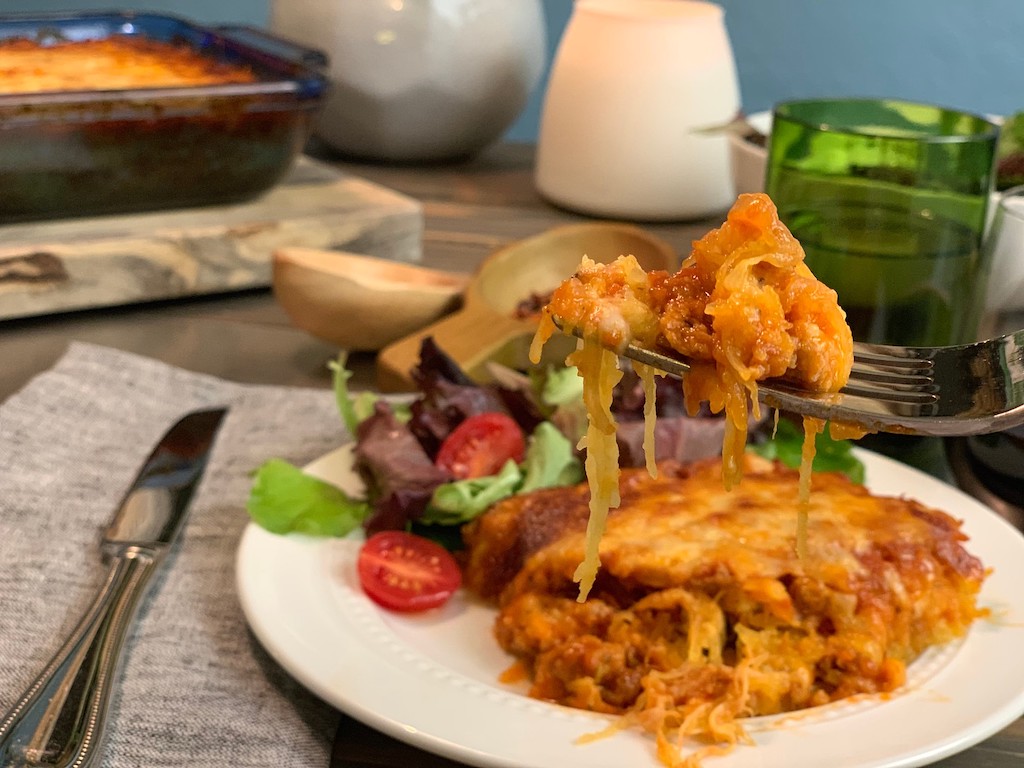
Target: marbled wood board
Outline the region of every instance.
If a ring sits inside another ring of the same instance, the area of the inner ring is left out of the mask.
[[[272,252],[282,246],[301,246],[350,251],[405,262],[420,261],[422,253],[423,219],[421,205],[414,199],[303,156],[282,182],[256,200],[247,203],[118,216],[21,223],[0,226],[0,320],[269,286]]]

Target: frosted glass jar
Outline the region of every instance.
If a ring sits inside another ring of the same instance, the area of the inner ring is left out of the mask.
[[[690,219],[726,210],[734,200],[727,134],[701,131],[731,121],[739,111],[740,99],[734,59],[721,8],[713,3],[678,0],[578,0],[557,52],[545,98],[538,141],[536,184],[541,194],[560,206],[596,215],[651,220]]]
[[[521,112],[543,69],[547,41],[541,0],[273,0],[270,27],[280,35],[324,51],[330,58],[331,93],[314,127],[315,134],[338,152],[368,158],[405,161],[437,160],[471,155],[497,139]]]

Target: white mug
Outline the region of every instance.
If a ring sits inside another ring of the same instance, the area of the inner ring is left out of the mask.
[[[990,270],[986,306],[987,312],[1014,315],[1008,322],[1019,322],[1024,319],[1019,313],[1024,313],[1024,185],[993,195],[989,202],[990,226],[985,237],[985,246],[989,253]],[[1000,332],[1017,330],[1017,326],[1001,328]]]
[[[554,59],[541,117],[535,174],[538,191],[556,205],[598,216],[648,220],[690,219],[726,210],[735,198],[726,131],[707,132],[702,129],[728,123],[738,113],[740,101],[735,65],[721,6],[688,0],[578,0]]]

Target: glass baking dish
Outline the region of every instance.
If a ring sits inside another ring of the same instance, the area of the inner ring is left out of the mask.
[[[27,38],[42,43],[106,38],[115,35],[135,35],[191,47],[201,55],[250,67],[257,77],[252,83],[170,88],[5,93],[0,79],[0,222],[107,214],[240,202],[251,199],[273,186],[290,167],[308,137],[310,120],[321,103],[327,87],[325,56],[249,27],[204,27],[174,16],[125,12],[70,14],[0,15],[0,39]]]

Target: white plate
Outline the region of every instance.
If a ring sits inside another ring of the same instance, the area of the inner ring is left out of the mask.
[[[476,766],[506,768],[658,768],[651,738],[630,730],[583,745],[575,742],[578,737],[598,730],[609,721],[601,716],[532,700],[497,678],[511,663],[491,635],[494,610],[460,593],[444,608],[426,615],[404,616],[380,610],[362,594],[354,573],[359,539],[323,540],[276,536],[250,524],[242,537],[237,555],[237,584],[243,610],[256,636],[281,666],[322,699],[374,728],[416,746]],[[928,652],[908,669],[909,684],[887,697],[865,697],[793,714],[748,721],[757,747],[738,747],[727,756],[706,760],[706,768],[750,768],[775,764],[795,768],[902,768],[930,763],[981,741],[1024,714],[1024,537],[995,513],[959,491],[927,475],[892,460],[862,451],[870,489],[879,494],[905,494],[963,519],[971,550],[994,570],[982,589],[981,603],[993,610],[993,618],[976,622],[965,640]],[[356,491],[347,448],[326,455],[309,468],[316,474]]]
[[[733,180],[736,194],[764,192],[767,157],[767,148],[749,141],[739,132],[731,132],[729,136],[730,161]],[[753,127],[767,137],[771,132],[773,116],[771,112],[759,112],[747,116],[747,122]]]

